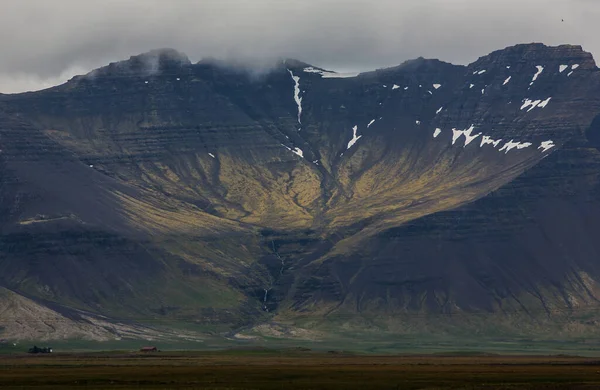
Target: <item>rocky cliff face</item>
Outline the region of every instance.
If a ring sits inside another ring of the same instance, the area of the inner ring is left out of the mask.
[[[112,319],[190,321],[227,330],[272,319],[332,321],[366,318],[392,330],[425,324],[433,331],[451,321],[462,327],[474,318],[504,322],[509,329],[532,323],[532,329],[553,329],[552,317],[592,333],[594,323],[588,312],[597,305],[600,249],[593,236],[600,230],[598,186],[600,131],[600,75],[590,54],[575,46],[549,47],[535,43],[496,51],[466,67],[422,59],[360,75],[338,74],[293,60],[284,61],[267,74],[255,75],[210,60],[192,65],[184,55],[170,50],[155,51],[111,65],[42,92],[0,96],[0,217],[2,233],[0,245],[0,287],[80,321],[82,311]]]

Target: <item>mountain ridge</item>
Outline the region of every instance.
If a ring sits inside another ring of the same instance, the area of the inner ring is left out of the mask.
[[[323,325],[337,315],[351,322],[366,317],[388,330],[410,321],[416,327],[424,316],[478,315],[535,323],[540,312],[549,317],[555,308],[591,307],[597,300],[596,247],[589,233],[599,228],[591,217],[598,212],[598,150],[594,145],[600,108],[600,78],[592,56],[579,46],[529,44],[498,50],[465,67],[421,58],[392,68],[357,74],[338,74],[300,62],[284,63],[259,77],[208,62],[193,64],[178,51],[162,49],[136,56],[44,91],[0,97],[1,230],[0,286],[17,294],[110,318],[196,322],[230,330],[271,320],[295,321],[304,317]],[[569,324],[595,332],[572,315]],[[564,232],[557,209],[570,227]],[[514,323],[506,329],[519,331]]]

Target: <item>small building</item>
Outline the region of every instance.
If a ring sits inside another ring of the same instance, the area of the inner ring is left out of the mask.
[[[158,351],[156,347],[148,346],[146,347],[142,347],[140,350],[140,352],[156,352]]]

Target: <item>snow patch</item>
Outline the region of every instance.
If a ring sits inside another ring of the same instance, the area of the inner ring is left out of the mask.
[[[470,87],[468,88],[472,89],[475,85],[474,84],[470,84]]]
[[[570,71],[567,75],[568,77],[572,75],[573,73],[573,71]]]
[[[433,86],[436,90],[438,89],[443,85],[439,84],[433,84]]]
[[[438,114],[442,111],[443,107],[443,106],[439,108],[436,112],[436,114]]]
[[[211,153],[208,153],[209,156],[213,158],[215,158],[215,155]]]
[[[303,152],[300,148],[296,147],[297,148],[292,149],[289,147],[283,144],[280,145],[284,147],[288,150],[296,154],[301,157],[303,157]]]
[[[404,90],[408,90],[409,87],[408,86],[404,88]]]
[[[503,145],[503,147],[498,151],[505,151],[505,155],[506,154],[511,150],[515,148],[520,149],[526,148],[532,145],[532,144],[527,142],[525,143],[515,142],[511,139],[510,141]]]
[[[393,90],[401,88],[399,87],[401,86],[399,86],[395,84],[393,84],[392,89]]]
[[[433,134],[433,138],[437,138],[440,134],[441,133],[441,129],[440,128],[436,128]]]
[[[545,152],[554,147],[556,146],[552,140],[547,140],[549,141],[543,141],[538,148],[539,149],[537,150],[542,149],[544,150],[541,152]]]
[[[572,65],[571,69],[573,70],[577,69],[580,65],[579,64],[575,64],[573,65]]]
[[[466,137],[465,138],[465,143],[464,148],[483,133],[474,134],[476,135],[471,135],[472,131],[476,128],[472,124],[471,127],[465,130],[458,130],[453,128],[452,130],[453,132],[452,145],[454,145],[458,139],[462,136]]]
[[[299,86],[300,78],[299,76],[295,76],[291,70],[288,70],[295,84],[294,87],[294,99],[297,105],[298,109],[298,115],[297,119],[300,124],[301,122],[302,104],[302,97],[300,97],[300,88]]]
[[[548,98],[537,105],[538,108],[542,108],[546,107],[548,103],[549,103],[552,98],[550,97]]]
[[[417,120],[415,121],[416,125],[420,125],[421,123],[421,122]]]
[[[341,73],[340,73],[319,69],[312,67],[308,67],[303,69],[304,72],[310,73],[314,73],[318,74],[323,78],[351,78],[355,77],[359,75],[359,72]]]
[[[485,89],[482,89],[481,92],[482,96],[485,92]]]
[[[544,68],[543,66],[538,65],[537,67],[536,65],[537,71],[534,75],[532,79],[532,83],[536,81],[539,76],[543,72]]]
[[[486,70],[479,70],[481,71],[477,71],[473,72],[474,76],[475,74],[480,75],[486,72]]]
[[[291,151],[301,157],[303,157],[303,151],[299,148],[297,147]]]
[[[375,121],[375,119],[373,119],[367,124],[367,128],[369,128]]]
[[[567,69],[568,67],[568,65],[560,65],[559,68],[559,73],[561,73]]]
[[[509,76],[503,83],[503,85],[505,85],[509,83],[512,77],[513,76]]]
[[[542,100],[535,100],[525,99],[524,103],[523,104],[520,109],[522,110],[528,107],[531,107],[527,110],[528,112],[530,111],[537,107],[541,102],[542,104]]]
[[[483,136],[482,139],[480,146],[481,147],[488,144],[493,145],[494,148],[496,148],[502,140],[502,139],[495,140],[493,139],[489,136]]]
[[[354,126],[353,129],[353,137],[349,142],[347,146],[347,149],[349,149],[363,136],[357,136],[357,126]]]

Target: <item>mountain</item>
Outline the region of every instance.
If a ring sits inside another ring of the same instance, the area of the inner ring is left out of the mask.
[[[465,67],[421,58],[391,68],[358,74],[340,74],[288,58],[265,73],[255,73],[211,59],[192,64],[186,56],[172,49],[157,50],[112,64],[44,91],[0,96],[0,309],[0,336],[7,338],[94,338],[224,335],[323,338],[359,332],[384,332],[388,334],[544,335],[574,338],[597,334],[600,271],[598,234],[600,230],[600,74],[591,55],[578,46],[527,44],[496,51]]]

